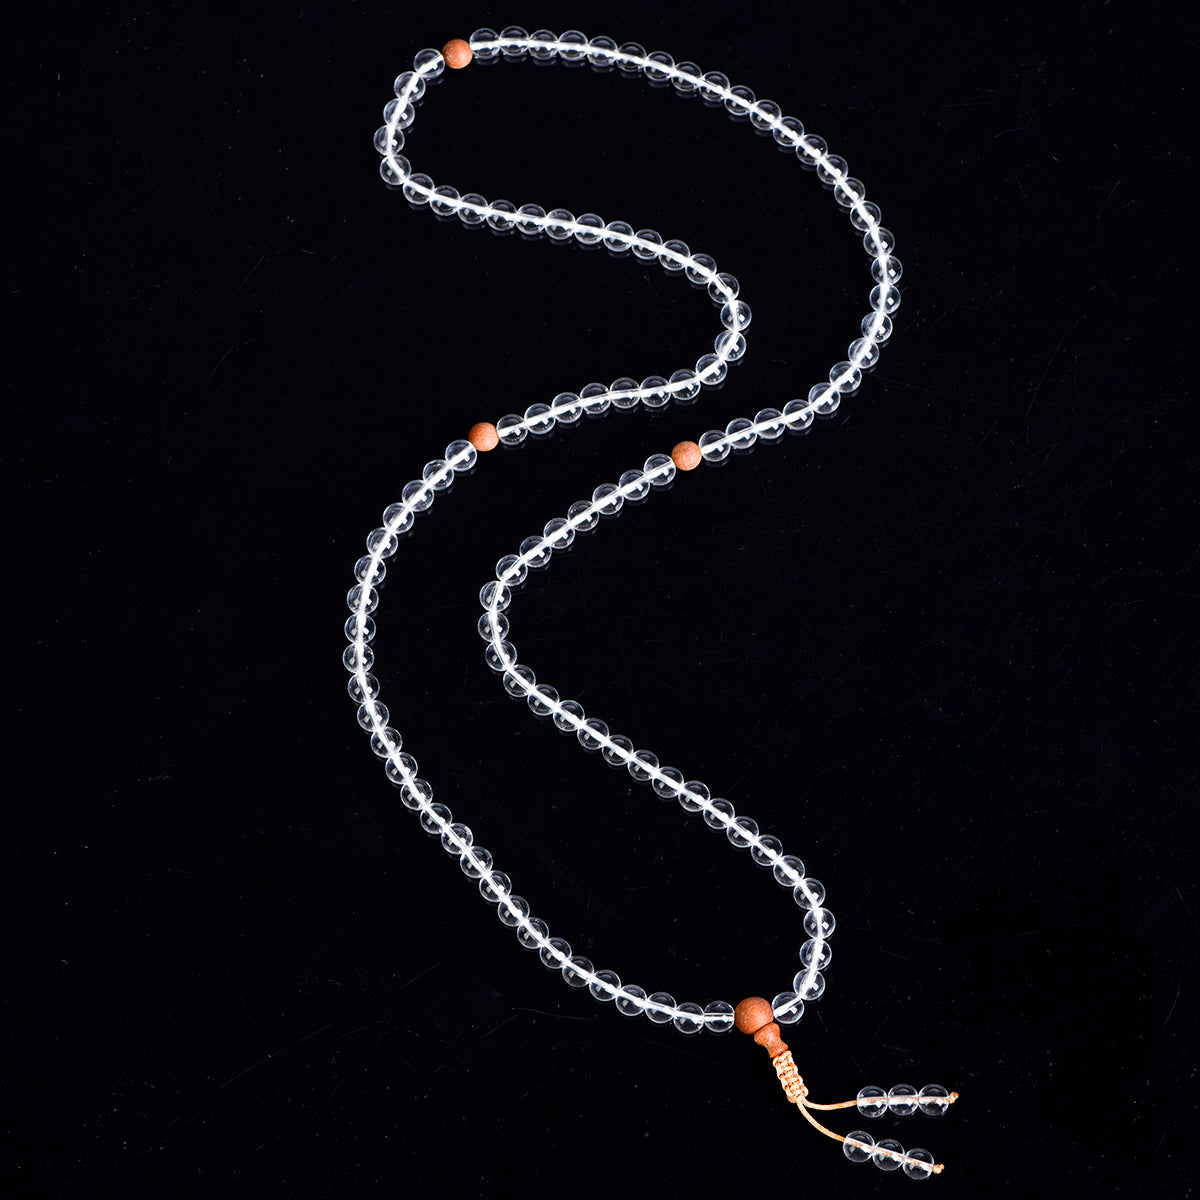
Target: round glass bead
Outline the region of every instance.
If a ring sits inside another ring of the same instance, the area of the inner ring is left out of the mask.
[[[853,177],[843,176],[836,184],[834,188],[834,197],[839,206],[850,209],[858,200],[865,198],[865,186],[862,181]]]
[[[917,1111],[918,1105],[917,1090],[907,1084],[900,1084],[891,1088],[888,1093],[889,1110],[893,1116],[906,1117],[913,1115]]]
[[[505,39],[528,40],[528,33],[523,27],[515,26],[510,26],[503,29],[500,36]],[[526,49],[521,46],[509,46],[502,47],[502,52],[506,58],[518,59],[526,55]]]
[[[756,822],[747,817],[739,817],[726,828],[726,835],[731,844],[738,849],[746,849],[758,834],[758,827]]]
[[[651,486],[642,470],[631,469],[625,472],[619,477],[618,484],[620,490],[624,495],[627,502],[637,503],[645,499],[651,491]]]
[[[794,890],[794,898],[797,905],[808,909],[819,908],[825,899],[825,890],[820,881],[807,876]]]
[[[382,155],[395,155],[404,147],[404,134],[399,128],[395,128],[385,125],[377,129],[374,135],[373,142],[376,151]]]
[[[731,88],[729,96],[725,98],[724,103],[728,112],[735,117],[741,117],[747,115],[751,106],[755,104],[755,94],[750,88],[740,85]]]
[[[516,206],[510,201],[502,199],[492,202],[486,220],[490,228],[497,232],[509,232],[514,227],[516,220]]]
[[[587,37],[581,32],[577,30],[569,30],[559,35],[558,39],[560,46],[558,53],[560,58],[567,63],[579,63],[585,58],[588,41]]]
[[[549,716],[559,702],[559,697],[556,689],[547,685],[538,685],[527,697],[527,705],[535,715],[541,717]]]
[[[733,822],[736,814],[734,807],[728,800],[721,798],[710,801],[704,809],[703,818],[710,828],[724,830]]]
[[[533,917],[528,917],[519,924],[517,936],[519,941],[524,948],[534,951],[539,949],[548,936],[548,928],[545,922],[539,918]]]
[[[535,204],[527,204],[520,207],[517,211],[516,225],[519,232],[529,237],[540,236],[544,230],[545,210]]]
[[[670,402],[671,394],[667,387],[667,381],[663,376],[653,375],[641,380],[640,389],[643,394],[641,400],[643,405],[648,409],[655,410],[665,407]]]
[[[772,131],[772,136],[782,151],[792,151],[805,134],[804,125],[797,119],[786,115],[778,121]]]
[[[434,189],[434,193],[430,200],[430,207],[438,216],[448,216],[453,214],[457,211],[459,194],[455,188],[445,185],[440,185]]]
[[[768,441],[778,440],[784,433],[786,425],[779,410],[772,408],[765,408],[757,412],[752,423],[757,427],[756,432],[758,437]]]
[[[771,1002],[775,1021],[784,1025],[796,1024],[803,1017],[804,1004],[798,994],[793,991],[787,991],[776,995]]]
[[[436,459],[426,464],[422,473],[422,480],[436,492],[445,491],[452,485],[454,472],[444,459]]]
[[[368,586],[382,581],[386,574],[386,564],[371,555],[359,558],[355,564],[354,573],[361,583]]]
[[[817,168],[818,178],[824,183],[832,185],[845,176],[847,169],[847,162],[838,155],[826,155],[822,161],[818,163]]]
[[[900,305],[900,291],[895,286],[879,284],[870,293],[869,302],[873,309],[890,315],[896,311]]]
[[[817,135],[807,134],[801,141],[796,144],[795,152],[804,167],[811,169],[815,166],[819,158],[827,153],[828,148],[825,139]]]
[[[601,383],[590,383],[580,390],[579,396],[585,412],[588,416],[599,416],[606,412],[611,402],[608,396],[608,389]]]
[[[622,377],[613,381],[609,389],[610,400],[613,405],[619,409],[626,410],[636,407],[640,398],[640,390],[637,381],[629,377]]]
[[[373,753],[380,758],[388,758],[393,752],[402,749],[402,739],[399,731],[392,727],[385,727],[372,733],[370,744]]]
[[[773,874],[776,882],[782,886],[794,889],[804,877],[804,863],[800,858],[794,855],[786,855],[773,866]]]
[[[366,672],[372,667],[374,659],[374,653],[369,645],[352,643],[343,651],[343,665],[349,672],[355,672],[361,669]]]
[[[528,902],[518,895],[510,894],[506,897],[501,897],[497,909],[497,916],[501,923],[511,928],[517,926],[528,917],[529,909]]]
[[[595,973],[596,979],[589,984],[589,991],[596,1000],[602,1002],[612,1002],[615,998],[615,993],[621,988],[621,982],[619,977],[616,973],[609,970],[603,970]]]
[[[735,418],[726,426],[725,433],[733,450],[746,450],[753,446],[757,440],[757,432],[752,428],[753,423],[748,418]]]
[[[921,1089],[918,1095],[918,1106],[921,1113],[926,1116],[935,1117],[944,1115],[949,1107],[949,1091],[940,1085],[927,1085]]]
[[[516,653],[515,648],[509,641],[496,642],[491,642],[486,646],[484,654],[485,660],[490,669],[498,673],[507,671],[516,660]]]
[[[511,928],[517,926],[528,917],[529,907],[527,902],[520,896],[509,894],[498,901],[497,916],[501,923]]]
[[[855,228],[864,232],[878,225],[881,215],[880,207],[869,201],[864,201],[863,203],[854,207],[850,213],[850,219]]]
[[[643,473],[652,487],[661,489],[667,486],[674,479],[676,472],[675,465],[669,455],[659,453],[652,455],[646,459],[643,468]]]
[[[731,330],[718,335],[714,342],[714,349],[720,357],[728,361],[738,361],[744,356],[746,349],[746,340],[742,334]]]
[[[740,299],[725,304],[722,308],[720,314],[721,323],[727,328],[737,330],[744,330],[750,325],[752,316],[750,306]]]
[[[876,1143],[873,1159],[875,1165],[882,1171],[890,1173],[899,1169],[901,1165],[900,1160],[892,1155],[901,1155],[905,1153],[903,1145],[897,1139],[885,1139]]]
[[[671,55],[661,51],[656,51],[648,54],[648,62],[644,70],[647,79],[655,83],[666,82],[674,66],[674,61]]]
[[[536,687],[536,676],[530,668],[523,664],[515,664],[506,668],[503,675],[502,684],[507,694],[516,699],[525,700]]]
[[[479,892],[487,903],[499,903],[504,897],[508,895],[511,887],[511,880],[504,872],[492,871],[481,876],[479,883]]]
[[[520,556],[528,565],[530,569],[539,569],[545,567],[552,557],[552,549],[546,544],[544,539],[536,536],[530,536],[522,541],[519,547]]]
[[[779,118],[782,110],[777,104],[769,100],[759,100],[750,114],[750,122],[756,130],[765,131],[771,128],[774,120]]]
[[[482,586],[479,595],[481,606],[499,611],[507,610],[511,602],[512,592],[508,587],[498,581],[494,580]]]
[[[638,985],[622,985],[619,993],[615,998],[615,1005],[618,1012],[625,1016],[634,1017],[639,1015],[643,1010],[643,1002],[646,997],[646,992]]]
[[[686,243],[677,239],[669,239],[663,243],[662,249],[658,255],[660,265],[667,271],[671,273],[682,272],[690,259],[690,250]]]
[[[569,986],[575,988],[587,987],[589,981],[585,974],[593,972],[593,965],[590,959],[583,956],[572,956],[569,962],[562,967],[561,973],[564,981]]]
[[[634,59],[645,60],[646,52],[643,46],[635,42],[626,42],[619,47],[620,53]],[[643,67],[641,62],[618,61],[618,69],[624,73],[634,75],[640,73]]]
[[[872,1136],[864,1131],[857,1130],[850,1133],[843,1145],[844,1154],[852,1163],[864,1163],[871,1158],[874,1145],[874,1140]]]
[[[713,387],[723,382],[727,374],[728,366],[726,361],[714,354],[706,354],[697,361],[695,371],[700,383],[705,386]]]
[[[893,329],[893,324],[890,317],[876,311],[864,317],[860,326],[863,336],[878,344],[884,344],[889,340]]]
[[[874,280],[879,283],[888,282],[895,284],[900,280],[903,274],[903,266],[899,259],[890,255],[876,258],[871,262],[871,273]]]
[[[383,181],[389,188],[401,187],[411,174],[411,165],[405,157],[400,154],[380,161],[380,174]]]
[[[725,434],[718,430],[710,430],[702,434],[698,443],[701,454],[707,462],[722,462],[729,456],[730,446]]]
[[[459,865],[462,872],[469,878],[478,879],[491,868],[493,860],[491,853],[481,846],[472,846],[469,850],[459,856]]]
[[[410,529],[416,519],[410,505],[397,502],[389,505],[382,515],[386,527],[396,533],[405,533]]]
[[[589,44],[588,59],[593,66],[604,67],[611,67],[612,61],[612,52],[616,50],[617,44],[612,38],[604,36],[590,38]]]
[[[400,794],[402,804],[409,810],[424,812],[430,805],[433,792],[432,785],[425,780],[420,778],[405,779],[401,776],[402,780]],[[388,759],[387,770],[393,783],[398,782],[391,773],[395,763],[395,759]]]
[[[553,713],[553,720],[557,729],[564,734],[575,735],[584,718],[584,710],[578,702],[570,700],[560,702],[558,710]]]
[[[527,565],[514,555],[506,555],[497,561],[495,569],[497,578],[502,584],[519,585],[525,581],[528,571]]]
[[[688,61],[676,64],[675,73],[672,77],[672,83],[676,90],[685,95],[690,94],[695,91],[702,74],[701,70],[697,64]]]
[[[698,812],[709,803],[711,796],[709,788],[700,781],[693,780],[684,783],[684,790],[679,793],[679,803],[684,810],[690,813]]]
[[[493,59],[498,53],[495,43],[498,37],[497,33],[492,29],[484,27],[475,31],[468,40],[476,57],[485,60]]]
[[[772,867],[782,847],[782,843],[778,839],[770,835],[760,836],[751,846],[751,855],[756,865],[766,868]]]
[[[813,411],[807,400],[796,399],[789,402],[782,411],[782,416],[787,427],[794,432],[807,429],[812,423],[814,419]]]
[[[569,942],[562,938],[552,937],[539,950],[539,957],[543,965],[551,970],[560,970],[564,964],[571,956],[571,948]]]
[[[568,519],[573,528],[582,532],[588,532],[595,528],[599,520],[599,515],[588,501],[576,501],[568,508]]]
[[[862,241],[864,249],[873,259],[890,254],[895,245],[895,238],[891,231],[884,227],[876,225],[869,225],[864,233]]]
[[[729,78],[720,72],[709,72],[704,74],[698,85],[702,97],[706,102],[717,103],[723,102],[724,97],[723,93],[729,88]]]
[[[550,433],[555,427],[556,419],[549,406],[541,402],[530,405],[524,412],[524,422],[530,432],[536,435],[544,435]]]
[[[879,348],[876,343],[864,337],[853,340],[848,349],[848,354],[851,361],[860,368],[866,369],[872,367],[879,359]]]
[[[397,98],[407,92],[410,101],[418,100],[424,96],[426,89],[425,77],[413,71],[406,71],[399,74],[394,81],[393,90]],[[396,101],[390,101],[384,112],[384,119],[389,121],[396,108]]]
[[[452,823],[452,814],[446,806],[439,803],[431,803],[421,811],[419,820],[424,832],[433,837],[441,837],[444,829]]]
[[[614,768],[624,768],[633,755],[633,744],[628,738],[621,735],[610,735],[606,744],[602,746],[602,754],[606,762]]]
[[[356,674],[350,677],[347,686],[347,690],[352,700],[361,705],[369,699],[373,699],[378,696],[380,688],[377,678],[368,673],[363,675]]]
[[[600,484],[592,493],[592,501],[597,506],[597,511],[604,515],[614,515],[620,511],[624,502],[624,497],[613,483]]]
[[[659,760],[652,752],[640,749],[626,765],[629,774],[638,782],[646,782],[650,780],[651,776],[659,767]]]
[[[547,214],[547,223],[545,230],[548,237],[555,241],[564,242],[571,240],[574,234],[574,215],[568,210],[559,208],[553,210]]]
[[[695,285],[707,287],[714,275],[716,265],[715,260],[710,256],[703,253],[692,255],[689,262],[685,267],[685,274],[689,281]]]
[[[357,713],[357,719],[360,727],[366,730],[386,727],[390,715],[386,705],[376,700],[372,700],[359,706]]]
[[[609,729],[604,721],[594,718],[588,718],[585,723],[585,727],[577,731],[577,739],[585,750],[594,751],[601,749],[602,743],[601,739],[607,739],[609,735]]]
[[[714,1001],[705,1006],[706,1025],[709,1030],[715,1033],[721,1033],[728,1032],[734,1026],[734,1007],[724,1001]]]
[[[829,374],[831,386],[835,387],[839,393],[846,395],[854,393],[861,386],[862,374],[861,370],[847,361],[841,361],[834,365]]]
[[[574,234],[577,241],[583,246],[593,246],[597,244],[603,239],[605,228],[604,220],[595,213],[586,213],[577,218]]]
[[[532,41],[539,44],[529,49],[530,57],[537,61],[544,62],[549,62],[555,57],[557,53],[552,44],[556,41],[555,35],[550,31],[546,30],[539,30],[530,35]]]
[[[652,993],[648,998],[649,1004],[660,1007],[646,1008],[646,1015],[653,1024],[666,1024],[672,1021],[674,1017],[674,1013],[661,1011],[662,1008],[671,1009],[675,1008],[675,999],[671,994],[663,992]]]
[[[804,978],[793,981],[797,992],[804,1001],[809,1002],[818,1000],[823,994],[825,987],[825,978],[819,971],[814,972],[809,971],[802,973]]]
[[[882,1118],[888,1111],[888,1101],[887,1094],[882,1088],[875,1086],[867,1086],[860,1090],[857,1097],[857,1108],[860,1114],[871,1120]]]
[[[917,1161],[906,1161],[902,1165],[905,1175],[911,1179],[918,1180],[928,1179],[933,1173],[933,1168],[935,1161],[933,1155],[925,1149],[918,1148],[907,1151],[908,1159]]]
[[[657,257],[662,243],[662,237],[657,231],[650,229],[643,229],[636,232],[637,243],[631,246],[634,256],[644,261],[648,261]]]
[[[414,69],[426,77],[437,78],[443,74],[445,65],[441,52],[435,49],[422,49],[414,58]]]
[[[800,953],[800,960],[805,970],[802,974],[807,974],[807,969],[815,966],[818,971],[824,971],[830,965],[832,958],[832,948],[828,942],[822,939],[811,938],[802,945]]]
[[[714,279],[709,282],[708,287],[710,298],[716,303],[732,303],[739,294],[739,282],[732,274],[722,272]]]
[[[803,924],[806,933],[815,938],[829,938],[837,925],[833,914],[829,909],[821,907],[810,910],[804,915]]]
[[[689,403],[698,395],[701,389],[701,385],[694,370],[683,368],[671,374],[669,381],[677,403]]]
[[[683,773],[672,767],[667,767],[661,769],[652,782],[653,789],[660,799],[667,801],[673,801],[679,794],[680,789],[683,785]]]
[[[633,236],[632,226],[622,220],[608,224],[605,228],[604,241],[606,248],[615,254],[623,254],[629,251],[630,247],[629,239]]]
[[[816,413],[827,416],[835,412],[840,403],[840,393],[830,383],[823,383],[812,386],[808,395],[808,401]]]
[[[469,193],[461,196],[461,203],[457,211],[457,215],[463,224],[470,227],[475,227],[483,223],[485,218],[485,213],[479,210],[487,208],[487,202],[482,195],[475,193]]]
[[[704,1027],[703,1012],[699,1005],[691,1002],[686,1002],[678,1006],[679,1011],[674,1018],[674,1026],[677,1031],[686,1035],[694,1035],[700,1033]]]

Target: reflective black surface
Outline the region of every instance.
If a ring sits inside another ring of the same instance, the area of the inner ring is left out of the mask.
[[[670,374],[707,352],[720,327],[705,294],[641,262],[439,222],[381,184],[371,138],[394,79],[417,51],[482,25],[490,13],[315,4],[249,17],[233,4],[115,13],[25,33],[9,132],[17,156],[6,450],[16,776],[9,786],[10,949],[4,994],[13,1062],[2,1169],[32,1196],[349,1196],[385,1194],[836,1195],[915,1186],[850,1163],[785,1105],[763,1053],[738,1034],[694,1038],[621,1017],[545,972],[401,806],[356,725],[340,660],[352,566],[384,507],[468,426],[618,375]],[[611,34],[726,73],[827,139],[880,206],[905,268],[895,336],[860,392],[809,433],[696,472],[600,528],[531,580],[512,606],[513,640],[537,676],[753,817],[824,882],[838,923],[826,994],[786,1036],[816,1100],[850,1099],[863,1084],[942,1083],[963,1093],[952,1115],[868,1126],[937,1155],[950,1194],[1189,1194],[1190,1076],[1196,1041],[1196,551],[1194,244],[1184,175],[1194,147],[1194,20],[1165,7],[1114,3],[1019,13],[783,6],[512,10],[496,19]],[[434,505],[389,565],[375,645],[384,698],[422,772],[558,936],[628,981],[702,1002],[787,988],[804,935],[792,901],[746,858],[507,699],[483,660],[476,595],[495,561],[595,487],[681,440],[807,393],[857,334],[872,282],[855,234],[827,190],[743,122],[617,74],[509,63],[468,68],[429,91],[403,152],[439,184],[655,228],[715,257],[754,310],[746,358],[691,407],[614,414],[489,457]]]

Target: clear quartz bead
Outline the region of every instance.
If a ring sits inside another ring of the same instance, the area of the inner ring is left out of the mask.
[[[750,114],[750,121],[756,130],[765,132],[771,128],[774,120],[779,118],[782,111],[779,105],[769,100],[759,100]]]
[[[857,1108],[860,1114],[869,1119],[880,1119],[888,1112],[888,1101],[887,1094],[882,1088],[875,1086],[866,1086],[859,1091],[857,1098]]]
[[[564,964],[571,956],[571,946],[564,938],[552,937],[547,940],[547,944],[539,948],[539,959],[546,968],[552,970],[560,970]]]
[[[728,369],[727,362],[714,354],[706,354],[697,361],[695,371],[700,383],[705,386],[713,387],[718,385],[725,379]]]
[[[516,206],[508,200],[502,199],[491,202],[490,207],[491,211],[486,218],[487,223],[492,230],[499,233],[507,233],[513,228],[516,222]]]
[[[653,789],[660,799],[667,801],[675,800],[683,783],[683,773],[672,767],[667,767],[661,769],[652,782]]]
[[[646,1015],[653,1024],[668,1024],[674,1019],[674,1013],[661,1011],[663,1009],[673,1009],[676,1005],[675,999],[671,994],[663,992],[655,992],[648,997],[649,1004],[655,1006],[646,1008]]]
[[[645,60],[646,52],[643,46],[635,42],[626,42],[619,47],[620,53],[636,59]],[[617,64],[620,71],[627,74],[635,75],[641,72],[643,68],[641,63],[621,61]]]
[[[614,768],[624,768],[633,754],[633,744],[630,739],[621,735],[610,735],[607,743],[602,748],[602,754],[606,762]]]
[[[871,1159],[874,1146],[874,1139],[868,1132],[857,1130],[850,1133],[843,1145],[844,1154],[852,1163],[864,1163]]]
[[[523,920],[528,919],[529,907],[528,902],[518,895],[510,894],[506,897],[502,897],[498,903],[497,914],[498,919],[505,925],[510,928],[519,926]]]
[[[684,790],[679,793],[679,803],[684,810],[690,813],[700,812],[710,801],[711,797],[709,788],[700,781],[693,780],[684,783]]]
[[[794,431],[802,431],[810,427],[814,419],[813,410],[806,400],[797,399],[789,402],[781,412],[788,429]]]
[[[949,1109],[949,1091],[940,1085],[927,1085],[921,1089],[918,1095],[918,1106],[921,1113],[926,1116],[932,1117],[943,1116]]]
[[[523,27],[515,26],[510,26],[503,29],[500,36],[506,39],[512,39],[527,40],[529,35]],[[512,59],[523,58],[526,53],[526,48],[518,46],[503,46],[502,51],[505,57]]]
[[[727,827],[726,834],[729,841],[736,849],[745,849],[749,847],[752,840],[758,836],[758,827],[756,822],[747,817],[740,817]]]
[[[803,980],[794,981],[797,993],[804,1001],[810,1002],[820,999],[825,989],[825,978],[819,971],[814,972],[810,971],[803,973]]]
[[[621,988],[619,993],[615,998],[615,1005],[618,1012],[625,1016],[634,1017],[640,1015],[644,1010],[642,1002],[646,997],[646,992],[640,986],[624,984]]]
[[[431,48],[420,50],[414,58],[414,70],[428,78],[437,78],[443,74],[445,65],[440,51]]]
[[[617,48],[617,44],[612,38],[604,36],[590,38],[589,44],[588,59],[590,64],[597,68],[610,69],[613,61],[612,54]]]
[[[788,1025],[797,1023],[803,1017],[804,1005],[803,1001],[798,994],[792,991],[777,994],[771,1003],[775,1021],[781,1024]]]
[[[604,242],[606,248],[615,254],[623,254],[628,252],[630,248],[630,240],[633,236],[633,229],[627,222],[617,221],[609,224],[605,227]]]
[[[672,79],[672,83],[676,90],[685,95],[691,95],[696,89],[702,74],[698,65],[689,61],[676,63],[676,72]]]
[[[706,1025],[709,1030],[715,1033],[724,1033],[732,1029],[734,1022],[734,1007],[724,1001],[714,1001],[705,1006]]]
[[[644,471],[633,469],[625,472],[619,477],[618,486],[620,490],[624,495],[627,502],[635,504],[645,499],[651,491],[651,484],[645,477]]]
[[[482,27],[474,32],[468,40],[476,57],[485,61],[495,58],[498,52],[495,43],[498,37],[497,33],[492,28]]]
[[[800,858],[794,855],[786,855],[773,866],[773,874],[777,883],[784,887],[795,888],[804,876],[804,863]]]
[[[723,461],[729,456],[730,447],[725,435],[722,431],[710,430],[702,434],[698,443],[702,455],[706,461],[715,462]]]
[[[730,114],[736,117],[743,117],[747,115],[755,101],[755,96],[752,90],[747,87],[739,85],[730,88],[730,95],[724,99],[725,108]]]
[[[907,1150],[908,1159],[917,1161],[906,1161],[902,1165],[905,1174],[909,1179],[920,1180],[928,1179],[933,1173],[934,1157],[930,1152],[921,1148]]]
[[[726,328],[736,330],[743,330],[749,327],[752,317],[750,306],[740,299],[724,304],[721,310],[720,317],[721,322]]]
[[[489,903],[496,904],[509,895],[511,887],[511,879],[503,872],[491,871],[481,876],[479,883],[479,890],[482,897]]]
[[[657,231],[650,229],[643,229],[636,232],[638,243],[631,246],[634,256],[647,262],[657,257],[663,239]]]
[[[589,984],[589,991],[594,998],[601,1002],[612,1002],[616,997],[615,993],[621,988],[621,982],[619,976],[610,970],[602,970],[595,973],[597,979]]]
[[[608,390],[611,403],[619,409],[626,410],[636,407],[639,401],[639,386],[636,380],[629,377],[623,377],[615,379]]]
[[[579,30],[569,30],[562,33],[558,39],[560,43],[559,56],[563,62],[571,64],[582,62],[585,57],[589,39]]]
[[[605,722],[595,718],[588,718],[585,723],[585,728],[581,728],[577,733],[577,739],[585,750],[594,751],[600,750],[602,746],[602,740],[609,738],[609,729]]]
[[[545,922],[539,918],[526,916],[517,927],[517,934],[518,940],[523,947],[532,951],[538,951],[548,936],[548,928]]]
[[[544,435],[550,433],[556,425],[556,419],[549,406],[544,403],[539,402],[529,406],[524,412],[524,422],[530,432],[536,435]]]
[[[889,1110],[893,1116],[906,1117],[913,1115],[918,1109],[917,1089],[905,1084],[900,1084],[891,1088],[888,1093]]]
[[[570,961],[561,968],[562,976],[567,985],[574,988],[582,988],[588,986],[589,981],[585,973],[593,972],[593,965],[590,959],[579,955],[571,956]]]
[[[539,30],[530,35],[531,40],[539,44],[529,50],[530,57],[539,62],[549,62],[555,57],[557,53],[552,44],[556,41],[555,35],[550,31],[546,30]]]
[[[677,403],[690,403],[699,394],[701,387],[695,370],[685,368],[672,373],[669,380]]]
[[[545,210],[535,204],[527,204],[520,207],[517,211],[516,225],[519,232],[529,237],[541,236],[544,231]]]
[[[825,889],[819,880],[807,876],[794,890],[794,899],[798,906],[809,909],[819,908],[825,899]]]
[[[553,713],[553,720],[557,729],[564,734],[575,735],[584,719],[585,714],[581,705],[577,701],[567,700],[560,703],[558,711]]]
[[[756,413],[753,423],[757,427],[757,437],[769,441],[776,441],[783,435],[786,425],[779,410],[772,408],[765,408]]]
[[[698,1004],[687,1002],[678,1006],[679,1011],[674,1018],[674,1026],[677,1031],[686,1035],[694,1035],[699,1033],[704,1029],[703,1011]]]
[[[762,835],[751,846],[751,854],[756,865],[766,868],[772,867],[782,848],[782,843],[776,838],[770,835]]]
[[[639,782],[646,782],[650,780],[652,773],[659,768],[659,760],[651,751],[639,750],[634,754],[633,759],[626,764],[629,774]]]
[[[874,1164],[882,1171],[889,1173],[898,1170],[901,1165],[900,1160],[893,1155],[901,1155],[905,1153],[903,1145],[897,1140],[889,1138],[877,1142],[873,1157]]]
[[[830,910],[822,906],[811,910],[804,915],[803,924],[806,933],[815,938],[827,938],[833,935],[836,924],[834,916]]]
[[[800,953],[800,961],[805,969],[801,974],[807,974],[808,969],[813,967],[822,972],[830,965],[832,958],[832,948],[828,942],[820,939],[811,938],[802,945]]]
[[[597,244],[603,239],[605,228],[604,220],[595,213],[584,213],[577,219],[574,234],[577,241],[583,246],[593,246]]]
[[[674,66],[674,60],[668,53],[657,51],[648,54],[648,63],[644,69],[647,79],[653,83],[665,83],[669,78]]]
[[[734,807],[728,800],[721,798],[710,801],[704,810],[704,819],[710,828],[721,830],[727,829],[733,822],[736,815]]]
[[[746,450],[750,448],[756,443],[758,435],[752,427],[752,422],[746,418],[734,418],[726,427],[725,433],[733,450]]]
[[[565,242],[571,240],[574,235],[575,217],[569,210],[559,208],[553,210],[547,214],[546,234],[552,241]]]

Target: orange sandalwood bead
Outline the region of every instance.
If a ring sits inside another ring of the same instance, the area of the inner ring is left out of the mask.
[[[499,441],[499,436],[495,425],[488,422],[479,422],[471,427],[468,433],[468,440],[477,451],[484,452],[494,449]]]
[[[671,452],[671,457],[676,467],[682,471],[689,471],[698,466],[701,460],[701,452],[699,446],[694,441],[685,441],[676,445]]]
[[[442,50],[442,54],[447,66],[453,69],[460,69],[465,67],[473,60],[473,52],[467,41],[460,38],[455,38],[446,43]]]
[[[781,1039],[779,1025],[775,1023],[773,1009],[768,1001],[760,997],[749,997],[740,1002],[735,1009],[735,1025],[739,1031],[753,1036],[756,1043],[763,1046],[771,1058],[776,1058],[789,1048]]]

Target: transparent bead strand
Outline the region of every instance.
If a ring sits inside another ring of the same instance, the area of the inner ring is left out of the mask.
[[[722,325],[711,352],[669,375],[586,385],[495,421],[499,441],[510,445],[609,409],[692,401],[703,386],[717,386],[745,352],[751,313],[736,280],[682,241],[588,213],[494,200],[438,183],[414,170],[402,151],[428,86],[441,78],[447,63],[437,50],[422,50],[410,70],[398,76],[374,139],[382,178],[415,205],[478,226],[588,246],[602,243],[615,254],[627,253],[706,288]],[[665,799],[700,817],[792,893],[808,934],[791,987],[772,1000],[777,1022],[792,1023],[822,994],[834,923],[821,882],[805,875],[804,864],[703,784],[668,766],[544,684],[517,658],[506,610],[530,570],[546,566],[555,552],[570,549],[576,534],[670,483],[676,469],[671,457],[660,453],[579,501],[497,563],[496,578],[482,589],[479,628],[488,665],[499,674],[507,692]],[[469,42],[479,60],[587,61],[595,70],[619,72],[723,108],[735,119],[748,121],[817,175],[852,222],[870,259],[870,307],[845,355],[805,396],[737,418],[697,439],[701,457],[711,463],[809,426],[816,416],[835,412],[842,396],[855,392],[891,334],[902,268],[892,253],[895,240],[845,162],[794,118],[721,75],[632,43],[508,27],[500,32],[478,29]],[[374,616],[388,557],[436,495],[475,463],[476,449],[468,442],[454,442],[407,487],[367,540],[367,554],[356,563],[344,660],[360,723],[405,805],[497,909],[497,915],[546,966],[626,1015],[642,1014],[687,1033],[731,1028],[733,1007],[720,1000],[704,1007],[622,983],[613,971],[598,971],[535,916],[472,833],[438,802],[390,722],[373,669]]]

